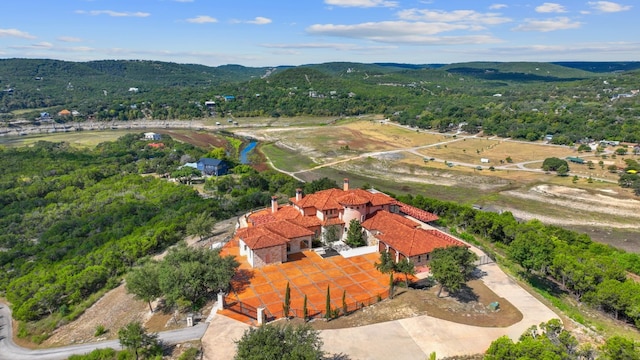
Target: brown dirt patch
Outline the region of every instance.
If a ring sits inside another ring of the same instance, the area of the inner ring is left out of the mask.
[[[442,295],[438,298],[438,286],[425,289],[400,289],[394,299],[386,300],[350,314],[327,322],[320,320],[310,322],[315,329],[333,329],[354,327],[395,320],[422,315],[427,315],[437,318],[467,325],[486,327],[507,327],[520,321],[523,317],[522,313],[504,298],[499,297],[480,280],[473,280],[468,283],[468,290],[463,292],[463,296],[455,297]],[[496,301],[500,304],[500,308],[497,312],[488,309],[489,304]]]
[[[195,146],[200,147],[204,149],[209,149],[215,147],[226,147],[227,143],[224,139],[217,136],[213,133],[208,132],[192,131],[168,130],[163,130],[162,133],[169,135],[173,138],[179,141],[191,144]]]
[[[131,321],[140,321],[144,323],[149,315],[149,311],[147,303],[142,301],[136,300],[133,295],[127,294],[123,284],[105,294],[101,299],[84,312],[76,321],[62,326],[56,329],[50,338],[43,343],[43,347],[59,346],[92,342],[117,338],[117,331]],[[94,336],[95,330],[98,325],[104,326],[109,332],[99,337]]]

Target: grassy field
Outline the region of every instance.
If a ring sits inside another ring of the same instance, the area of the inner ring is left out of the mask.
[[[370,122],[364,122],[360,121],[347,124],[344,126],[352,130],[354,134],[361,138],[380,143],[388,144],[393,147],[401,148],[422,146],[450,140],[451,136],[431,134],[423,131],[410,130],[402,127],[386,124],[374,121]]]
[[[19,116],[27,113],[36,112],[40,112],[49,111],[49,108],[36,108],[34,109],[20,109],[11,111],[10,113],[14,115]]]
[[[275,167],[286,171],[293,172],[311,168],[317,165],[309,158],[296,152],[287,150],[277,146],[274,144],[265,144],[259,149],[271,160]]]
[[[26,146],[31,145],[38,141],[63,142],[68,142],[72,145],[77,147],[86,148],[94,147],[98,144],[107,141],[112,141],[128,133],[141,133],[143,130],[107,130],[103,131],[88,131],[46,134],[38,134],[19,137],[0,137],[0,145],[11,147],[18,146]]]
[[[568,156],[574,156],[578,153],[568,147],[553,146],[535,143],[527,143],[499,140],[493,140],[478,138],[465,138],[442,145],[418,151],[426,157],[434,157],[451,161],[463,162],[481,165],[480,159],[483,158],[489,159],[491,165],[497,166],[500,165],[502,160],[507,165],[507,158],[510,157],[514,163],[536,160],[543,160],[549,157],[557,157],[564,158]]]

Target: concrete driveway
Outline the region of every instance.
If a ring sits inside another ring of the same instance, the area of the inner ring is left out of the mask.
[[[427,315],[353,328],[320,331],[325,351],[336,354],[346,354],[352,359],[380,360],[393,358],[399,360],[424,360],[432,352],[436,352],[438,357],[483,353],[493,341],[504,334],[515,340],[529,327],[558,317],[555,313],[523,289],[503,272],[496,264],[486,264],[479,268],[487,274],[482,279],[497,295],[506,299],[522,312],[524,318],[519,322],[506,328],[488,328],[459,324],[431,317]],[[205,359],[232,359],[235,352],[235,341],[241,337],[248,325],[222,316],[215,316],[203,338],[203,344],[205,351]]]
[[[517,340],[523,332],[531,326],[545,322],[558,316],[508,277],[496,264],[482,265],[481,270],[487,273],[483,278],[484,283],[501,297],[506,299],[522,312],[523,318],[520,322],[505,328],[489,328],[464,325],[430,317],[426,315],[356,328],[322,331],[325,349],[333,353],[346,353],[353,359],[385,359],[392,358],[400,360],[425,359],[432,352],[436,352],[438,357],[483,353],[496,338],[505,335]]]

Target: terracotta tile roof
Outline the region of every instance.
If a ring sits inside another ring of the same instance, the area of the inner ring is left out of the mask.
[[[430,253],[433,249],[450,246],[465,246],[465,244],[454,238],[437,230],[427,230],[420,228],[419,224],[400,215],[380,210],[375,213],[364,221],[361,226],[370,231],[374,230],[379,232],[377,238],[406,256],[415,256]]]
[[[328,218],[321,224],[324,226],[338,225],[342,225],[346,223],[338,217],[331,217],[333,218]]]
[[[354,189],[348,191],[357,194],[357,195],[368,199],[370,203],[374,206],[379,206],[383,205],[394,204],[396,200],[389,196],[385,194],[380,192],[372,193],[368,191],[361,189]]]
[[[426,230],[421,228],[413,229],[404,228],[396,230],[392,233],[378,235],[379,240],[385,243],[407,257],[427,254],[438,248],[442,248],[452,246],[466,246],[465,244],[452,237],[437,230]]]
[[[343,190],[339,189],[328,189],[304,196],[300,201],[292,201],[301,208],[308,208],[312,207],[321,210],[338,209],[342,209],[342,206],[335,199],[343,194]]]
[[[321,226],[322,224],[321,220],[314,216],[303,216],[297,208],[285,205],[279,207],[277,212],[273,213],[270,208],[259,211],[254,213],[249,216],[249,222],[254,226],[256,226],[281,220],[288,220],[296,224],[307,228]]]
[[[371,230],[375,230],[384,233],[390,233],[394,231],[399,227],[416,228],[420,226],[419,224],[400,215],[391,213],[387,211],[380,210],[369,216],[361,225],[364,229]]]
[[[350,205],[360,205],[370,203],[374,206],[379,206],[396,203],[394,199],[383,193],[374,193],[361,189],[354,189],[345,191],[341,189],[327,189],[312,194],[306,195],[300,200],[296,201],[295,197],[291,198],[291,202],[302,208],[308,208],[312,207],[319,210],[340,209],[344,209],[341,204]]]
[[[286,238],[263,227],[249,227],[238,229],[236,235],[245,242],[245,243],[250,249],[254,250],[278,246],[286,245],[288,241]]]
[[[353,192],[349,192],[344,195],[337,198],[336,200],[339,204],[344,206],[363,205],[369,203],[369,199],[364,197],[360,196]]]
[[[297,224],[292,221],[288,220],[282,220],[280,221],[272,222],[262,225],[262,227],[287,239],[292,239],[307,236],[311,236],[315,233],[303,226]]]
[[[437,215],[401,202],[397,201],[396,202],[401,212],[423,222],[428,222],[435,221],[439,219]]]

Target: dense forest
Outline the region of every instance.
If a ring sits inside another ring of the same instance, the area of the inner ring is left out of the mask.
[[[50,60],[0,59],[0,120],[24,119],[35,122],[43,111],[49,112],[55,121],[64,122],[74,120],[124,121],[138,119],[185,119],[234,116],[241,117],[285,117],[303,115],[332,116],[340,117],[371,113],[383,114],[404,124],[441,131],[457,130],[530,140],[541,140],[546,134],[554,135],[553,142],[565,145],[586,139],[640,142],[639,63],[525,63],[472,63],[441,65],[330,63],[294,67],[252,68],[230,65],[213,68],[199,65],[184,65],[151,61],[98,61],[79,63]],[[57,115],[63,108],[74,112]]]
[[[235,166],[236,173],[219,180],[209,180],[206,185],[214,194],[206,200],[190,186],[172,182],[154,175],[171,172],[181,165],[205,154],[204,150],[176,141],[165,135],[161,138],[165,146],[160,148],[150,147],[141,134],[128,134],[116,141],[99,144],[94,150],[78,150],[65,143],[38,142],[32,147],[0,148],[0,246],[0,292],[12,305],[14,317],[19,320],[46,320],[44,336],[61,322],[74,319],[97,298],[93,295],[119,284],[121,277],[142,258],[160,252],[183,238],[192,219],[205,214],[214,219],[224,219],[269,204],[272,194],[278,194],[285,198],[293,196],[297,187],[303,186],[297,180],[273,171],[259,173],[246,165]],[[305,183],[304,188],[312,192],[315,186],[334,186],[335,183]]]

